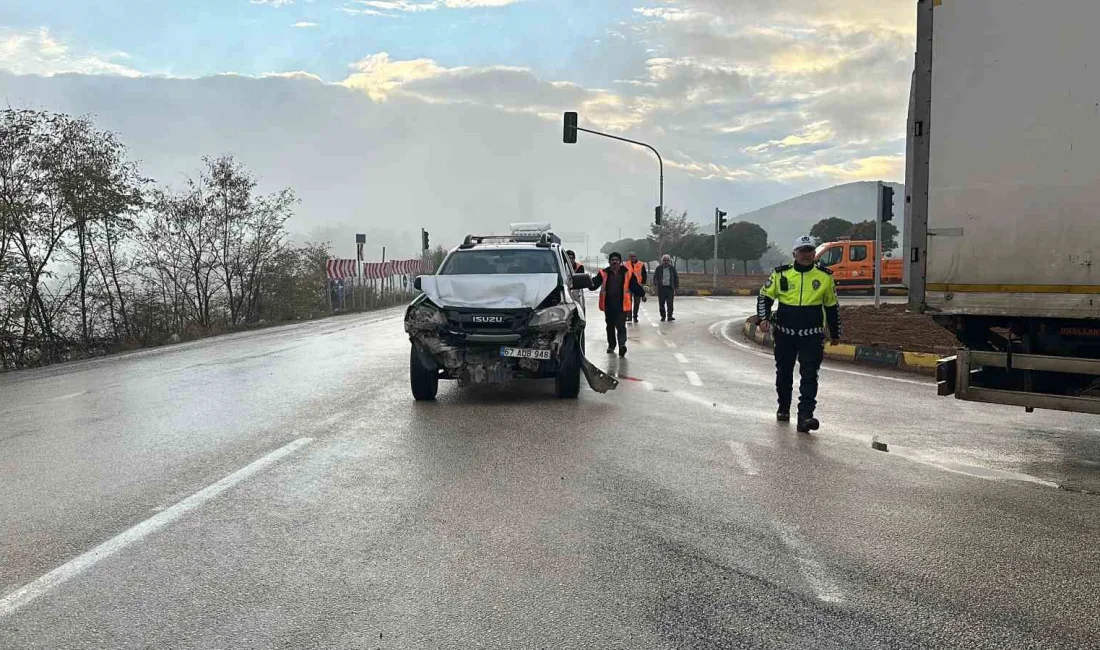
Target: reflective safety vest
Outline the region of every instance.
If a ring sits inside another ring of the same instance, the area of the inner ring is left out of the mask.
[[[622,263],[636,278],[640,286],[643,282],[643,273],[644,263],[639,260],[639,261],[633,263],[629,261]]]
[[[792,264],[777,267],[760,290],[758,300],[758,317],[763,320],[770,317],[772,303],[779,303],[772,323],[780,333],[797,336],[809,336],[824,335],[828,328],[839,334],[839,321],[836,308],[838,304],[835,283],[830,270],[819,263],[801,272]],[[834,323],[829,322],[830,318],[835,319]]]
[[[622,310],[625,312],[630,312],[632,307],[632,299],[630,291],[630,282],[633,274],[629,270],[623,274],[624,285],[622,290],[623,296],[623,305]],[[599,309],[606,312],[606,292],[608,281],[608,275],[606,269],[601,269],[599,273],[601,277],[601,281],[599,297]]]

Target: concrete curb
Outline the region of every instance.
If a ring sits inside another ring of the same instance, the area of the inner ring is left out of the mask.
[[[831,360],[894,369],[921,374],[934,375],[939,356],[935,354],[925,353],[906,352],[868,346],[856,346],[847,344],[833,345],[826,342],[825,357]],[[774,343],[771,333],[763,334],[751,320],[745,320],[742,330],[746,338],[759,345],[766,347],[773,347]]]

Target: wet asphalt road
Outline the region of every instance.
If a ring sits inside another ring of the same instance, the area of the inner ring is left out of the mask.
[[[776,423],[771,360],[739,336],[739,322],[753,310],[752,299],[680,299],[676,324],[655,323],[654,304],[636,327],[626,361],[602,355],[602,321],[590,328],[588,347],[596,364],[623,377],[619,390],[601,396],[585,388],[577,401],[557,401],[550,382],[528,382],[500,391],[442,386],[438,403],[414,404],[407,385],[408,344],[396,312],[334,319],[0,377],[0,596],[0,645],[5,648],[376,648],[449,647],[552,648],[788,648],[1100,648],[1100,498],[1080,491],[1100,491],[1100,419],[938,399],[925,378],[833,364],[822,372],[821,432],[809,438]],[[890,454],[871,450],[872,436],[890,444]]]

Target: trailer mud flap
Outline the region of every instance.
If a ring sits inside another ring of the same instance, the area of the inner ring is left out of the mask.
[[[594,365],[582,354],[581,357],[582,370],[590,386],[594,391],[602,394],[612,390],[616,389],[619,383],[618,380],[604,372]]]

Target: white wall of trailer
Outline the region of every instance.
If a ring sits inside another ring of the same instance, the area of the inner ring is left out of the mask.
[[[951,313],[1001,313],[1034,316],[1100,317],[1100,0],[945,0],[934,9],[928,228],[927,283],[926,302],[930,308]],[[990,285],[989,292],[932,290],[942,285]],[[1045,290],[1026,293],[1023,288],[1045,284]],[[1081,289],[1096,285],[1095,295]]]

